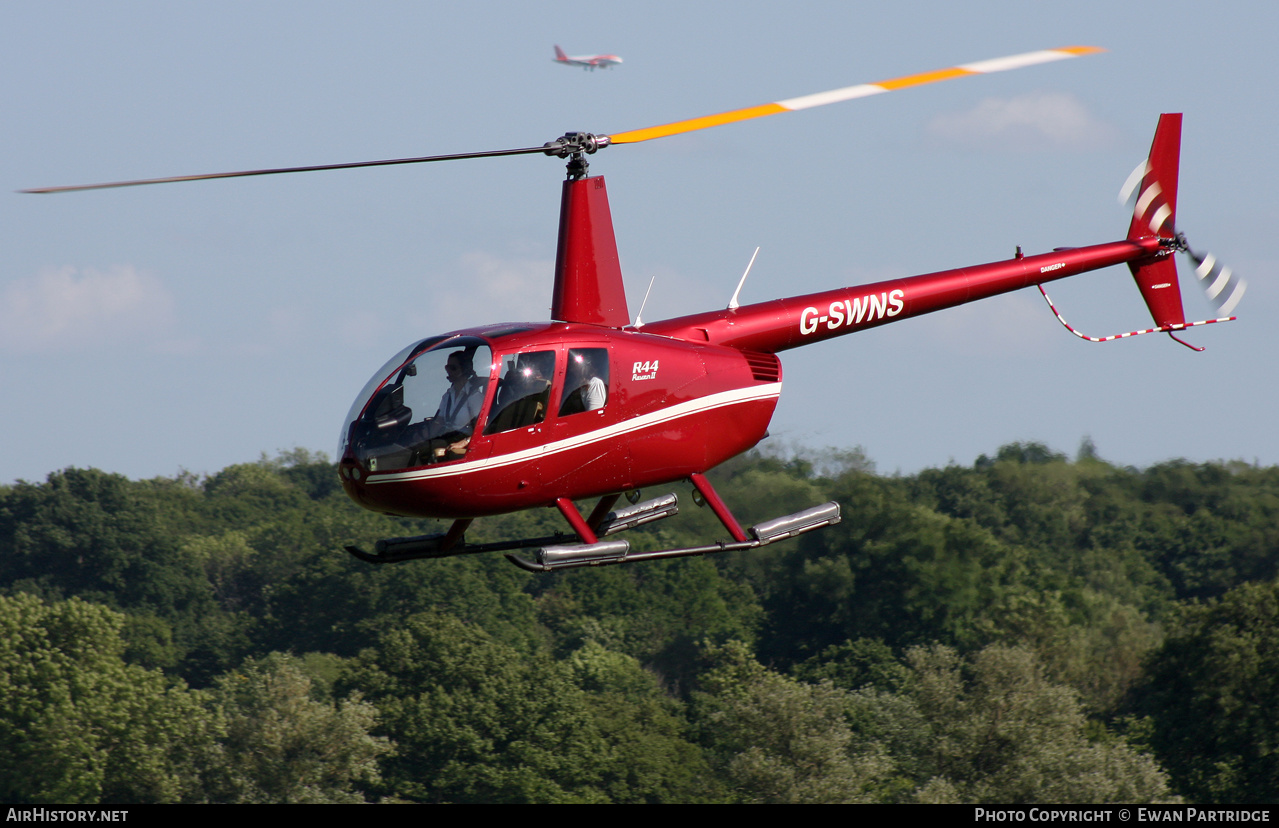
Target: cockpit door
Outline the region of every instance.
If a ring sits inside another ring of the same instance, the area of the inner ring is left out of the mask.
[[[546,466],[556,468],[565,489],[587,484],[599,491],[621,491],[631,486],[631,464],[626,435],[616,427],[622,420],[620,399],[614,399],[616,389],[612,380],[612,368],[609,348],[596,346],[568,344],[564,351],[564,365],[557,396],[556,417],[550,431],[552,446],[573,445],[570,462]]]
[[[496,382],[492,385],[480,428],[481,434],[477,441],[484,444],[487,457],[496,461],[492,467],[497,471],[489,485],[496,493],[539,486],[541,478],[541,457],[550,438],[548,429],[553,419],[554,392],[561,361],[556,349],[542,349],[502,354],[495,359]]]

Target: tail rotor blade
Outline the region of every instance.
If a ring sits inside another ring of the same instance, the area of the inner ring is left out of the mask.
[[[1148,160],[1143,160],[1133,171],[1129,176],[1122,187],[1118,197],[1118,201],[1121,206],[1124,205],[1132,198],[1132,194],[1141,183],[1146,174],[1151,170]]]
[[[1247,283],[1210,253],[1200,255],[1187,249],[1187,253],[1196,265],[1195,272],[1209,299],[1223,316],[1229,316],[1236,307],[1246,291]]]

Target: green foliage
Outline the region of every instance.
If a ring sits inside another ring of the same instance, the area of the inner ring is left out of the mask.
[[[454,618],[436,613],[423,613],[379,634],[377,646],[358,656],[339,688],[361,687],[382,713],[382,729],[398,746],[398,755],[384,763],[388,794],[420,802],[662,802],[714,800],[721,795],[698,748],[687,739],[678,704],[664,696],[655,678],[630,657],[590,643],[559,665],[542,653],[523,653]]]
[[[1279,720],[1274,712],[1279,695],[1279,581],[1265,584],[1245,584],[1210,602],[1187,604],[1164,645],[1152,656],[1147,678],[1137,697],[1137,709],[1150,717],[1150,743],[1180,789],[1195,801],[1221,803],[1273,803],[1279,790]]]
[[[759,553],[750,576],[769,618],[759,650],[767,659],[785,663],[804,659],[849,639],[875,636],[896,647],[936,640],[974,647],[994,634],[997,608],[1038,587],[1022,547],[1009,546],[972,520],[952,518],[911,502],[900,482],[852,472],[828,483],[827,495],[854,508],[845,508],[842,524],[801,539],[798,543]]]
[[[339,689],[360,688],[382,713],[382,731],[400,747],[396,755],[385,763],[388,787],[395,796],[423,802],[606,802],[599,785],[606,745],[587,714],[585,694],[574,685],[567,670],[541,654],[524,655],[477,628],[440,613],[421,613],[380,632],[376,646],[360,654]]]
[[[6,583],[28,580],[54,598],[69,594],[100,598],[125,605],[145,604],[167,609],[193,596],[182,567],[169,565],[173,545],[159,532],[158,522],[134,486],[125,478],[92,470],[70,469],[50,475],[45,485],[21,483],[5,491],[0,508],[0,575]]]
[[[908,798],[916,801],[978,803],[1131,803],[1164,801],[1169,797],[1165,776],[1150,757],[1139,754],[1113,736],[1103,741],[1090,741],[1084,714],[1072,690],[1048,681],[1031,651],[992,645],[965,659],[946,647],[913,648],[906,656],[912,676],[899,693],[867,689],[854,694],[860,739],[884,745],[899,772],[915,790]]]
[[[711,562],[706,559],[649,563],[643,566],[570,571],[559,577],[538,598],[539,619],[553,632],[562,651],[574,650],[587,642],[596,642],[612,650],[635,657],[662,674],[675,690],[689,683],[699,640],[752,639],[761,612],[750,590],[722,577]]]
[[[373,567],[339,551],[336,543],[326,549],[314,549],[297,567],[271,587],[270,618],[276,622],[272,633],[262,639],[269,648],[332,652],[351,657],[367,646],[376,631],[398,625],[403,618],[429,610],[443,611],[466,622],[477,624],[508,644],[522,648],[539,646],[545,635],[539,627],[534,599],[523,590],[530,577],[498,557],[466,558]]]
[[[707,694],[698,698],[700,721],[710,747],[741,799],[748,801],[839,801],[991,803],[1149,802],[1168,799],[1167,779],[1152,759],[1136,752],[1118,737],[1090,725],[1073,691],[1048,680],[1030,650],[990,646],[966,658],[947,647],[911,648],[902,662],[890,663],[880,642],[860,641],[834,647],[796,669],[798,675],[831,674],[861,688],[851,692],[824,679],[814,685],[785,678],[758,665],[740,644],[713,651],[717,664],[702,677]]]
[[[907,680],[910,672],[898,660],[891,649],[880,639],[857,639],[828,647],[817,655],[796,665],[792,672],[797,679],[812,684],[827,681],[845,690],[857,690],[868,686],[885,690],[898,690]]]
[[[1128,690],[1141,678],[1145,657],[1162,641],[1162,628],[1134,607],[1123,603],[1111,595],[1086,588],[1080,588],[1067,593],[1057,590],[1023,595],[995,613],[998,632],[994,640],[1028,646],[1035,652],[1052,680],[1072,687],[1079,693],[1084,707],[1095,714],[1115,710]]]
[[[727,794],[713,774],[702,750],[690,740],[689,727],[683,716],[683,706],[664,693],[656,676],[630,656],[608,650],[592,640],[567,658],[575,683],[585,691],[587,710],[606,745],[601,786],[609,801],[616,803],[666,803],[711,802],[724,800]]]
[[[0,800],[20,803],[177,802],[201,798],[204,775],[213,761],[218,722],[202,705],[201,698],[158,673],[123,662],[122,614],[75,599],[49,605],[27,594],[0,598],[0,751],[6,758],[0,765]]]
[[[1059,462],[1065,460],[1065,455],[1052,450],[1043,444],[1036,442],[1014,442],[1000,447],[994,459],[989,458],[984,454],[979,456],[975,464],[977,468],[988,468],[1000,463],[1024,465],[1041,465]]]
[[[46,485],[17,484],[0,501],[0,579],[12,588],[54,599],[72,595],[163,619],[168,623],[172,637],[164,646],[172,651],[152,655],[167,667],[174,658],[187,662],[187,674],[198,682],[229,663],[246,643],[245,619],[218,612],[215,596],[201,572],[201,561],[182,551],[176,537],[168,532],[146,485],[93,470],[70,470],[50,475]],[[163,638],[170,634],[155,630]]]
[[[373,706],[360,700],[358,694],[335,703],[314,698],[312,683],[299,660],[273,653],[262,660],[251,661],[219,679],[213,696],[227,727],[222,745],[224,772],[215,795],[216,801],[243,803],[356,803],[365,801],[356,786],[373,786],[380,782],[378,759],[392,750],[387,738],[369,735],[378,717]]]
[[[702,676],[703,691],[696,696],[699,726],[713,759],[740,802],[775,803],[852,803],[876,801],[892,765],[874,745],[855,754],[849,751],[853,738],[845,717],[848,695],[828,682],[812,685],[782,676],[759,665],[741,642],[732,642],[707,652],[714,666]]]
[[[1132,744],[1158,751],[1180,794],[1207,801],[1262,800],[1278,788],[1267,712],[1275,695],[1270,594],[1279,565],[1279,469],[1174,461],[1143,470],[1110,466],[1086,440],[1074,462],[1038,443],[1010,444],[973,464],[881,478],[861,452],[750,452],[711,472],[716,487],[744,525],[834,499],[844,507],[842,524],[755,551],[534,576],[491,554],[372,568],[340,551],[347,544],[443,530],[440,522],[385,518],[359,509],[342,492],[332,463],[300,449],[214,473],[143,481],[77,468],[0,489],[0,592],[11,620],[1,651],[0,746],[38,772],[5,783],[13,801],[350,801],[377,797],[433,801],[955,801],[1161,798],[1162,775]],[[709,510],[696,508],[684,486],[681,515],[627,533],[638,550],[702,544],[727,535]],[[548,535],[566,528],[554,509],[476,520],[467,537],[479,541]]]
[[[1175,585],[1179,597],[1203,598],[1217,596],[1243,581],[1267,581],[1279,576],[1279,562],[1274,553],[1279,546],[1279,468],[1258,469],[1241,464],[1194,464],[1178,461],[1159,465],[1145,472],[1141,494],[1157,517],[1143,526],[1152,537],[1139,543],[1157,558],[1167,578]]]

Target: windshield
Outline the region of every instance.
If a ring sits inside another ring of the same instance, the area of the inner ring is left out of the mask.
[[[359,462],[371,471],[384,471],[464,458],[485,397],[491,366],[491,351],[484,341],[474,337],[426,340],[408,347],[391,359],[369,382],[348,413],[339,448],[339,457],[345,456],[349,448]]]

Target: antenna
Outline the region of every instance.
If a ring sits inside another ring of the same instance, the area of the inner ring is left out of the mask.
[[[757,246],[739,283],[727,307],[730,311],[739,308],[738,297],[755,259],[758,254],[760,248]]]
[[[655,275],[650,278],[650,282],[645,294],[644,300],[642,301],[640,309],[636,317],[635,322],[632,327],[639,330],[643,325],[642,318],[642,314],[655,279]]]

